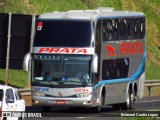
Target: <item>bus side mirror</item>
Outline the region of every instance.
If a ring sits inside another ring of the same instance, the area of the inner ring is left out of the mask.
[[[28,72],[29,70],[29,63],[31,56],[31,55],[32,54],[28,53],[24,56],[23,65],[23,70]]]
[[[97,73],[98,71],[98,56],[96,54],[93,56],[92,63],[92,71],[93,73]]]

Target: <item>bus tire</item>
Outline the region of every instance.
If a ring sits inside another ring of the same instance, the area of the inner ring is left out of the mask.
[[[51,111],[51,107],[46,106],[42,106],[42,111],[45,112],[50,112]]]
[[[94,112],[99,113],[97,112],[101,112],[101,108],[102,109],[100,105],[94,108]]]
[[[98,105],[100,106],[94,107],[94,112],[101,112],[102,110],[102,106],[104,105],[104,101],[105,99],[104,94],[102,94],[100,100],[100,104]]]
[[[121,106],[123,110],[131,110],[133,107],[134,102],[133,102],[132,98],[133,100],[132,96],[133,98],[134,94],[133,96],[134,92],[130,91],[129,91],[127,95],[127,101],[123,104],[121,105],[123,106]]]

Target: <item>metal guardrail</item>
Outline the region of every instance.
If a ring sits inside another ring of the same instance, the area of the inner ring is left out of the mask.
[[[151,88],[153,87],[160,86],[160,80],[146,80],[145,83],[145,87],[148,87],[148,95],[151,96]],[[18,90],[21,94],[23,96],[30,96],[31,94],[31,88],[26,88],[22,89],[18,89]]]
[[[22,96],[30,96],[31,94],[31,88],[25,88],[23,89],[18,89],[18,90]]]
[[[151,88],[153,87],[160,86],[160,80],[146,80],[145,83],[145,87],[148,87],[148,95],[151,96]]]

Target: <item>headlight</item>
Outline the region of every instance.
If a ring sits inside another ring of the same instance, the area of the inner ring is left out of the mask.
[[[32,92],[32,95],[37,96],[43,96],[41,97],[45,96],[45,94],[41,92]]]
[[[79,93],[81,94],[77,94],[77,97],[87,97],[92,94],[90,93]]]

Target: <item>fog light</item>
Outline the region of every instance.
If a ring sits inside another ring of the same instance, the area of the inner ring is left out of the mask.
[[[90,101],[88,101],[87,104],[88,105],[92,104],[92,102]]]
[[[38,104],[40,102],[37,100],[32,100],[32,103]]]
[[[80,98],[85,97],[89,97],[87,96],[91,95],[91,93],[81,93],[77,94],[77,97],[82,97]]]
[[[88,102],[83,102],[83,105],[86,105],[87,103]]]
[[[39,92],[32,92],[32,95],[37,96],[43,96],[41,97],[45,96],[45,93]]]

